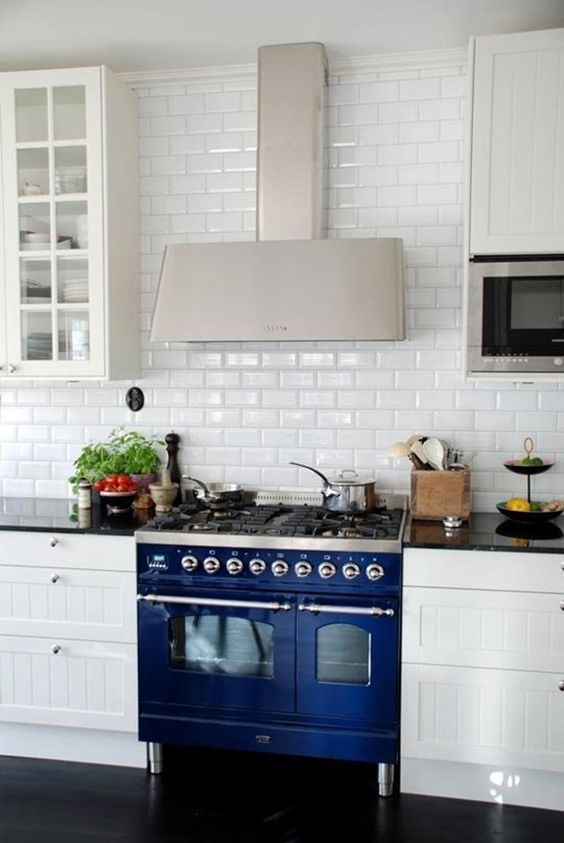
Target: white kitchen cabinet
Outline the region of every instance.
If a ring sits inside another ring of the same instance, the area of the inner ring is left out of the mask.
[[[562,809],[561,796],[564,780],[564,619],[561,604],[564,594],[564,563],[561,555],[548,553],[465,551],[406,548],[404,555],[402,666],[402,791],[510,802],[517,804]]]
[[[123,379],[137,375],[139,367],[138,323],[130,316],[138,311],[139,296],[138,255],[138,166],[136,97],[105,66],[59,70],[0,73],[0,110],[2,233],[5,259],[0,287],[0,376],[8,378],[91,379]]]
[[[473,80],[471,146],[470,206],[470,251],[471,255],[562,253],[564,245],[564,28],[495,36],[478,37],[473,42]]]
[[[135,550],[134,537],[40,532],[0,531],[0,752],[23,755],[144,766],[144,747],[137,741],[137,654]],[[65,735],[69,729],[80,729],[74,742]],[[19,731],[9,732],[16,723]]]

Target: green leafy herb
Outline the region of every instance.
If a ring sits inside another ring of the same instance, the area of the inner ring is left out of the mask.
[[[161,466],[161,460],[157,446],[164,446],[164,442],[156,437],[147,437],[137,431],[126,432],[122,426],[112,431],[105,442],[87,444],[82,450],[74,462],[75,472],[68,478],[75,494],[78,482],[82,477],[93,482],[103,478],[110,474],[146,474],[158,472]]]

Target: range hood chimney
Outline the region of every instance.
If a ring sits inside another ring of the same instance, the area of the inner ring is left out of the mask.
[[[323,155],[323,128],[327,67],[324,46],[317,43],[266,46],[259,49],[257,184],[257,241],[169,245],[165,251],[151,328],[151,341],[399,340],[404,338],[404,300],[402,240],[396,238],[322,239]]]

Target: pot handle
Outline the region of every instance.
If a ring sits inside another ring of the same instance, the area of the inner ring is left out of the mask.
[[[343,481],[352,480],[357,480],[359,476],[355,469],[344,469],[339,472],[339,476]]]
[[[186,475],[182,475],[182,479],[190,481],[196,484],[202,489],[203,489],[206,495],[210,495],[209,489],[206,484],[202,481],[192,477]]]
[[[317,475],[323,480],[324,486],[322,490],[323,497],[339,496],[341,491],[333,486],[325,475],[317,469],[307,465],[292,461],[288,461],[288,463],[311,471]]]

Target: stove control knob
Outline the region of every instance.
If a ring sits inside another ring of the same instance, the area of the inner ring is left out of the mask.
[[[295,565],[295,572],[297,576],[301,578],[309,576],[312,572],[312,566],[309,562],[305,561],[304,562],[300,562]]]
[[[332,563],[328,562],[323,564],[319,566],[319,575],[324,579],[328,579],[332,577],[336,574],[336,566]]]
[[[226,568],[227,572],[231,575],[237,575],[241,573],[243,569],[243,562],[238,558],[229,558],[226,564]]]
[[[263,573],[266,569],[266,563],[262,559],[258,558],[253,558],[249,563],[249,569],[253,575],[259,575]]]
[[[357,563],[348,563],[343,566],[343,574],[346,579],[351,580],[359,576],[360,572],[360,569]]]
[[[203,567],[205,572],[209,574],[213,574],[217,572],[220,568],[220,564],[219,560],[215,557],[207,557],[203,562]]]
[[[196,557],[192,555],[187,555],[181,558],[181,565],[184,570],[189,573],[193,572],[198,567],[198,561]]]
[[[288,563],[284,560],[278,560],[272,564],[272,572],[275,577],[280,577],[284,576],[288,573],[289,567]]]
[[[384,576],[384,570],[382,566],[378,564],[372,564],[367,567],[366,572],[367,577],[372,581],[378,580]]]

